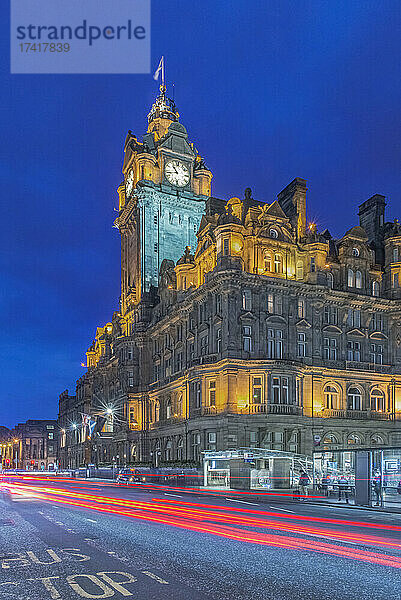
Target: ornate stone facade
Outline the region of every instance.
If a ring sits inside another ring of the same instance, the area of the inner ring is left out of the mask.
[[[401,226],[384,220],[385,198],[377,194],[359,206],[359,225],[350,228],[340,240],[306,220],[306,181],[296,178],[273,200],[257,201],[248,188],[243,197],[223,201],[210,195],[211,175],[178,120],[177,112],[162,90],[150,114],[148,132],[140,144],[130,132],[125,143],[124,182],[119,188],[119,213],[116,223],[122,237],[121,302],[111,321],[97,330],[95,341],[88,351],[88,371],[78,384],[78,398],[68,396],[69,412],[103,415],[102,428],[88,441],[86,434],[74,445],[90,446],[89,454],[82,451],[76,462],[144,462],[199,461],[202,450],[221,450],[239,447],[262,447],[309,454],[316,448],[401,444]],[[59,410],[63,429],[68,429],[67,410]],[[177,186],[167,179],[166,164],[174,171]]]

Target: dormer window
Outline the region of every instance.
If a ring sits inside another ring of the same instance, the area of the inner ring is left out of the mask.
[[[271,230],[270,228],[269,234],[271,238],[277,239],[278,237],[278,233],[276,229],[272,228]]]
[[[361,256],[360,255],[360,252],[359,248],[355,247],[352,250],[352,256],[357,257]]]

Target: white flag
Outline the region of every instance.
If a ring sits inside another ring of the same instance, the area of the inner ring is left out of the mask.
[[[164,56],[162,56],[157,69],[154,74],[153,78],[156,80],[159,78],[160,73],[162,73],[162,80],[164,79],[163,75],[164,65]]]

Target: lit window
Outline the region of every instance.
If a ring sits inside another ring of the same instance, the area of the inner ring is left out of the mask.
[[[329,289],[333,289],[334,285],[334,278],[332,273],[330,272],[328,272],[327,275],[327,284],[329,288]]]
[[[358,411],[362,410],[362,394],[358,387],[353,387],[349,389],[348,394],[348,399],[347,406],[348,410],[358,410]]]
[[[281,274],[283,271],[283,259],[281,255],[281,254],[276,253],[274,256],[274,272],[277,273]]]
[[[353,270],[349,268],[348,271],[348,279],[347,283],[348,287],[355,287],[355,277],[354,272]]]
[[[266,253],[264,256],[264,267],[265,271],[270,272],[274,271],[273,270],[273,262],[271,253]]]
[[[363,288],[362,287],[362,274],[358,269],[355,274],[355,287],[359,289]]]
[[[209,383],[209,392],[208,390],[209,398],[209,406],[216,406],[216,381],[214,380],[210,380]]]
[[[253,404],[261,404],[262,402],[262,378],[260,377],[254,377],[253,379],[252,392],[252,400]]]
[[[288,377],[272,377],[272,394],[273,404],[289,404],[289,390]]]
[[[277,239],[278,237],[278,233],[276,229],[270,229],[269,234],[271,238],[273,238]]]
[[[372,295],[378,297],[380,293],[380,287],[378,282],[377,281],[373,281],[372,284]]]
[[[335,410],[340,408],[340,394],[337,388],[332,385],[327,385],[324,389],[324,404],[325,408],[331,410]]]
[[[358,248],[356,247],[355,246],[352,250],[352,256],[357,257],[361,256],[360,255],[360,252]]]
[[[385,410],[385,396],[383,392],[377,388],[376,388],[371,391],[370,399],[371,409],[371,410],[377,412],[384,412]]]
[[[267,297],[267,312],[271,314],[274,313],[274,298],[273,294],[268,294]]]

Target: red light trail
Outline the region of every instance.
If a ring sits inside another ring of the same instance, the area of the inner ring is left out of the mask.
[[[185,502],[153,498],[148,501],[127,500],[108,496],[97,496],[95,490],[84,493],[80,490],[85,489],[85,483],[66,489],[49,486],[57,483],[71,483],[71,480],[55,481],[44,478],[39,483],[46,481],[46,486],[15,482],[7,484],[13,493],[33,495],[37,498],[74,507],[166,525],[200,533],[204,533],[246,543],[251,543],[279,548],[309,551],[387,566],[401,568],[401,556],[386,555],[385,550],[401,550],[401,540],[380,536],[340,530],[337,526],[348,527],[379,528],[384,531],[400,532],[401,527],[335,519],[297,515],[290,515],[267,511],[232,507],[223,507],[191,502]],[[344,547],[341,543],[368,546],[374,546],[384,551],[378,552],[357,548]],[[295,536],[310,536],[340,542],[338,544]],[[38,478],[25,478],[37,482]],[[274,533],[266,533],[267,529]]]

